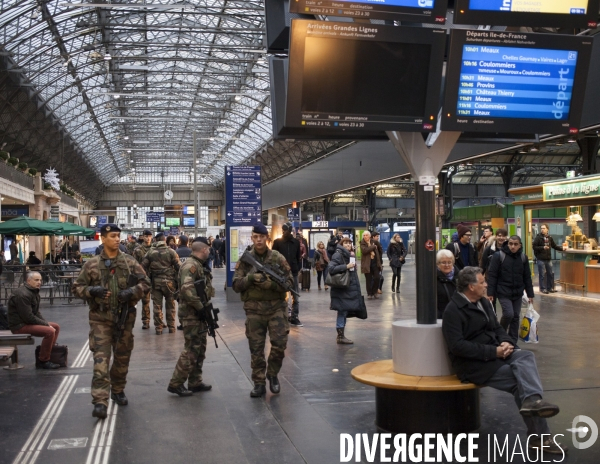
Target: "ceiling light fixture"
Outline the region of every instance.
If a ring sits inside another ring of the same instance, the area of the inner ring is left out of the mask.
[[[112,58],[110,54],[111,53],[107,53],[105,54],[103,59],[107,61],[111,60]]]

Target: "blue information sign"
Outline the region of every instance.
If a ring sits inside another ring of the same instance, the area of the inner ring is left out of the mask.
[[[578,55],[577,51],[505,47],[489,45],[464,45],[457,106],[457,116],[504,118],[542,119],[568,121]]]
[[[288,208],[288,214],[287,212],[288,219],[290,219],[292,221],[300,221],[300,209],[298,208]]]
[[[164,214],[163,212],[147,212],[146,215],[146,222],[161,222],[161,220]]]
[[[226,194],[226,221],[227,225],[251,225],[256,222],[260,222],[262,217],[262,190],[261,171],[260,166],[227,166],[225,174]]]

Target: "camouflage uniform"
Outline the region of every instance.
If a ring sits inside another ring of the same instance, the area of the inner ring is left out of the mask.
[[[138,245],[138,243],[136,242],[128,242],[126,246],[127,252],[129,255],[133,255],[134,252]]]
[[[170,329],[175,329],[175,302],[174,298],[176,291],[176,280],[180,267],[179,258],[176,252],[166,245],[165,241],[158,241],[152,245],[150,250],[145,256],[142,261],[142,265],[150,277],[152,284],[152,294],[154,321],[155,327],[158,333],[163,330],[162,321],[162,309],[163,297],[166,299],[165,308],[167,324]]]
[[[204,262],[198,258],[192,255],[182,264],[179,275],[180,297],[178,316],[183,326],[185,344],[176,366],[169,386],[176,388],[188,381],[188,389],[198,386],[202,383],[202,369],[207,343],[207,324],[200,318],[198,313],[203,307],[194,285],[195,280],[206,279],[206,295],[202,297],[208,302],[215,293],[212,283],[212,276],[203,266]]]
[[[125,387],[131,353],[134,344],[132,331],[136,317],[135,306],[141,297],[149,291],[150,283],[142,267],[130,256],[120,251],[116,258],[110,260],[102,250],[102,253],[86,262],[72,287],[73,294],[87,301],[90,309],[89,314],[90,331],[89,336],[89,348],[93,353],[94,363],[91,393],[93,398],[92,403],[108,406],[109,390],[116,394],[121,393]],[[134,275],[139,279],[135,289],[134,296],[129,302],[130,312],[126,321],[124,330],[118,345],[114,347],[116,329],[113,311],[118,310],[120,303],[117,298],[118,292],[127,288],[127,281],[130,274]],[[101,286],[109,290],[111,294],[106,305],[102,299],[90,297],[88,289],[95,286]],[[113,361],[109,374],[109,367],[112,349]]]
[[[142,322],[145,324],[149,324],[150,320],[150,291],[141,298],[142,304]],[[133,257],[141,264],[145,256],[150,249],[151,245],[148,246],[144,243],[139,245],[134,249],[133,253]]]
[[[240,293],[246,315],[246,335],[248,339],[251,356],[252,379],[255,384],[265,385],[266,381],[265,375],[276,377],[281,368],[286,348],[289,330],[289,325],[285,300],[286,291],[277,284],[268,280],[272,284],[270,289],[261,288],[247,277],[256,271],[252,266],[238,261],[233,278],[233,288],[235,292]],[[293,280],[290,268],[285,258],[279,252],[270,250],[261,256],[256,253],[252,247],[249,252],[259,261],[272,267],[283,271],[289,285],[293,288]],[[267,332],[268,330],[271,347],[267,365],[264,351]]]

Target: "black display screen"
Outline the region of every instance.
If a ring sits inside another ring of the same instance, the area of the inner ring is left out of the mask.
[[[362,24],[305,21],[293,21],[285,126],[292,127],[373,130],[433,131],[437,122],[446,36],[444,30],[410,28]]]
[[[349,17],[365,19],[379,19],[397,21],[409,21],[445,24],[448,0],[290,0],[290,12],[327,16]]]
[[[359,115],[368,114],[386,116],[404,115],[421,118],[425,112],[427,85],[431,46],[427,44],[405,44],[308,37],[306,41],[302,95],[302,112]],[[379,69],[364,64],[379,63]],[[367,91],[354,92],[357,89],[367,89]],[[337,70],[332,74],[331,69]]]

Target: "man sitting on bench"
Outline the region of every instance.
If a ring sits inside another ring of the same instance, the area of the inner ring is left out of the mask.
[[[455,292],[444,312],[442,331],[448,347],[451,361],[459,379],[479,385],[492,387],[512,394],[526,424],[529,437],[528,447],[542,449],[545,453],[561,454],[567,450],[566,446],[558,443],[552,438],[546,419],[559,413],[559,407],[542,399],[543,391],[533,352],[522,350],[514,351],[513,340],[500,325],[487,297],[487,284],[479,267],[465,267],[458,275]]]
[[[56,344],[60,330],[59,325],[53,322],[47,322],[42,316],[39,311],[40,300],[39,291],[42,284],[42,278],[39,272],[30,271],[26,273],[26,284],[13,291],[8,303],[8,320],[10,329],[13,334],[29,334],[36,337],[43,337],[39,355],[39,361],[43,369],[56,369],[61,366],[50,361],[52,347]]]

